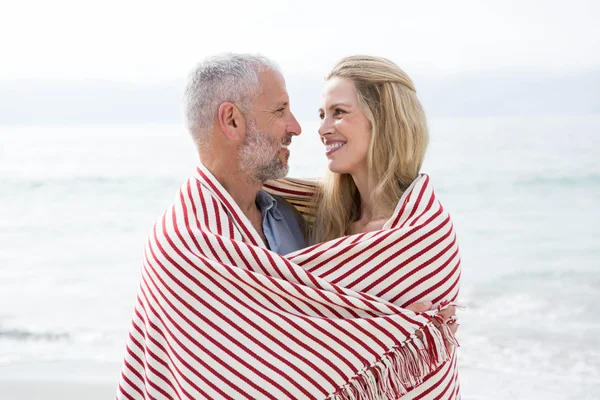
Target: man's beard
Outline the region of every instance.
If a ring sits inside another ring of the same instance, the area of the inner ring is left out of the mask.
[[[282,162],[279,157],[282,143],[257,128],[255,121],[251,120],[247,122],[246,131],[246,136],[239,152],[240,166],[241,169],[249,180],[263,183],[269,180],[282,178],[287,175],[289,168],[287,164]],[[291,139],[291,135],[287,135],[284,140],[287,144]]]

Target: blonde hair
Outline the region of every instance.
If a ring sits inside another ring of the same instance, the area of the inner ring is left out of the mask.
[[[371,199],[377,210],[389,219],[403,193],[418,176],[423,162],[428,142],[428,132],[424,110],[417,97],[413,82],[396,64],[384,58],[367,56],[352,56],[343,59],[336,65],[326,79],[337,77],[348,79],[354,83],[359,105],[371,124],[370,141],[367,160],[370,180],[375,183]],[[316,209],[316,217],[312,229],[312,240],[316,243],[331,240],[349,234],[351,225],[360,218],[360,195],[352,177],[348,174],[339,174],[328,171],[323,179],[313,204]]]

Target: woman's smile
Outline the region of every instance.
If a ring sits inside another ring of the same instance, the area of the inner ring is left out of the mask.
[[[325,142],[326,150],[326,155],[328,156],[332,154],[334,152],[342,148],[347,142],[343,141],[329,141],[329,143]]]

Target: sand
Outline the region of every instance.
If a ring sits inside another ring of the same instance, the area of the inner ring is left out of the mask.
[[[114,399],[116,395],[116,384],[112,383],[96,383],[56,381],[32,380],[6,380],[0,379],[0,395],[1,399],[20,400],[107,400]]]

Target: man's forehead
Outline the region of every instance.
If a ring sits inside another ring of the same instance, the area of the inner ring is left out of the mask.
[[[278,71],[269,69],[265,70],[264,70],[259,73],[259,80],[264,83],[268,83],[285,86],[285,79],[282,74]]]
[[[261,86],[261,94],[259,98],[266,103],[283,103],[289,101],[289,97],[287,92],[285,80],[282,74],[276,71],[268,70],[269,71],[264,71],[259,74],[259,78]]]

